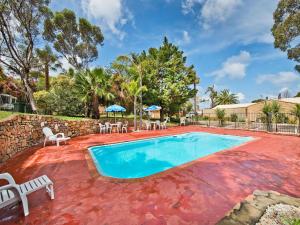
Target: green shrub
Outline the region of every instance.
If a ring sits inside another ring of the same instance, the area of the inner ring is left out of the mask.
[[[84,107],[82,101],[82,99],[80,99],[78,91],[75,87],[75,85],[74,81],[70,77],[62,75],[58,77],[52,82],[51,87],[50,93],[52,93],[55,97],[55,105],[54,103],[55,111],[54,109],[55,114],[59,115],[72,116],[80,116],[84,114]]]
[[[215,111],[217,118],[219,121],[219,125],[222,126],[224,125],[225,117],[225,111],[226,110],[222,109],[217,108]]]
[[[34,93],[34,98],[36,102],[36,105],[38,109],[38,112],[44,114],[52,114],[53,108],[54,110],[55,99],[54,95],[47,91],[43,90]]]
[[[288,123],[289,122],[289,118],[283,113],[278,113],[275,119],[275,122],[280,123]]]
[[[289,225],[300,225],[300,218],[296,218],[298,219],[284,219],[283,222],[284,224]]]
[[[236,113],[232,113],[230,116],[230,121],[233,122],[237,122],[238,118],[238,115]]]
[[[203,120],[209,120],[209,116],[205,116],[204,115]]]

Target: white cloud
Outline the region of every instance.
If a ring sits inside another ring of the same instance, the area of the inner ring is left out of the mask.
[[[250,62],[251,58],[251,56],[249,52],[245,51],[241,51],[239,55],[233,56],[229,58],[224,62],[223,63],[221,69],[212,72],[210,76],[214,76],[217,79],[222,79],[220,78],[228,77],[232,79],[240,79],[246,76],[246,69]]]
[[[200,8],[199,15],[198,15],[204,26],[205,27],[209,27],[211,22],[212,23],[216,23],[225,21],[228,18],[232,15],[237,8],[238,6],[242,4],[242,0],[183,0],[181,5],[183,14],[187,14],[191,12],[195,13],[194,7],[198,6],[202,6]]]
[[[207,0],[204,4],[201,10],[201,17],[203,20],[203,24],[205,28],[209,28],[210,24],[214,24],[219,22],[223,22],[229,18],[234,12],[239,5],[241,5],[241,0]]]
[[[273,23],[273,13],[278,3],[278,0],[262,0],[258,1],[248,0],[182,0],[182,13],[185,14],[189,13],[195,16],[201,26],[199,28],[199,35],[198,37],[200,42],[208,42],[212,43],[211,48],[207,50],[217,51],[214,45],[217,44],[217,50],[224,48],[237,43],[242,44],[261,43],[265,43],[269,44],[273,43],[273,38],[270,30],[271,30]],[[204,47],[200,46],[192,50],[195,53],[202,52]]]
[[[296,82],[299,82],[300,80],[300,76],[293,72],[280,72],[276,74],[269,74],[259,75],[256,80],[258,84],[266,83],[270,83],[279,86],[288,86]]]
[[[199,4],[205,1],[203,0],[183,0],[181,4],[182,9],[182,13],[184,14],[188,14],[189,12],[193,11],[193,7],[197,4]]]
[[[238,99],[241,103],[244,99],[245,101],[245,95],[241,92],[240,92],[236,94],[238,98]]]
[[[187,31],[183,31],[183,42],[186,43],[190,43],[191,39],[188,32]]]
[[[184,30],[183,32],[182,30],[182,37],[178,40],[176,41],[178,45],[185,45],[190,43],[191,42],[191,38],[188,31]]]
[[[285,87],[284,87],[280,89],[279,92],[280,93],[281,93],[289,91],[289,88]]]
[[[116,35],[122,40],[125,36],[125,32],[121,31],[121,27],[128,23],[128,22],[133,20],[133,16],[131,12],[125,7],[123,0],[81,0],[81,5],[84,12],[87,16],[98,21],[103,28],[109,30]]]

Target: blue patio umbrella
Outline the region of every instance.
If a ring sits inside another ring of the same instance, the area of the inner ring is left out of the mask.
[[[112,105],[108,107],[104,110],[107,112],[112,112],[114,113],[115,123],[116,121],[115,112],[124,112],[127,110],[123,107],[118,105]]]
[[[124,112],[127,110],[123,107],[118,105],[112,105],[108,107],[107,107],[105,111],[108,112]]]
[[[161,107],[160,106],[152,105],[144,109],[146,111],[156,111],[161,109]]]
[[[160,106],[152,105],[148,107],[143,110],[148,112],[148,120],[150,120],[150,112],[152,111],[156,111],[161,109],[161,107]]]

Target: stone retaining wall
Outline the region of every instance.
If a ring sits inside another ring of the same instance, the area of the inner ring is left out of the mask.
[[[65,133],[66,136],[72,137],[96,133],[99,132],[99,124],[100,120],[87,119],[77,120],[69,121],[71,120],[64,120],[49,116],[31,115],[13,115],[13,116],[1,121],[0,122],[0,164],[4,162],[11,157],[17,153],[25,150],[33,146],[43,143],[44,137],[42,131],[42,125],[48,126],[52,129],[54,133],[61,132]]]

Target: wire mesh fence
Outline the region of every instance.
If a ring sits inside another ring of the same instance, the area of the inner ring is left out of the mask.
[[[209,127],[219,127],[235,129],[242,129],[258,131],[264,131],[278,133],[287,134],[291,134],[300,135],[300,119],[291,113],[279,113],[275,114],[271,113],[267,114],[260,113],[238,114],[224,115],[223,117],[219,117],[214,113],[210,114],[204,114],[196,116],[187,120],[191,124],[199,125]]]

